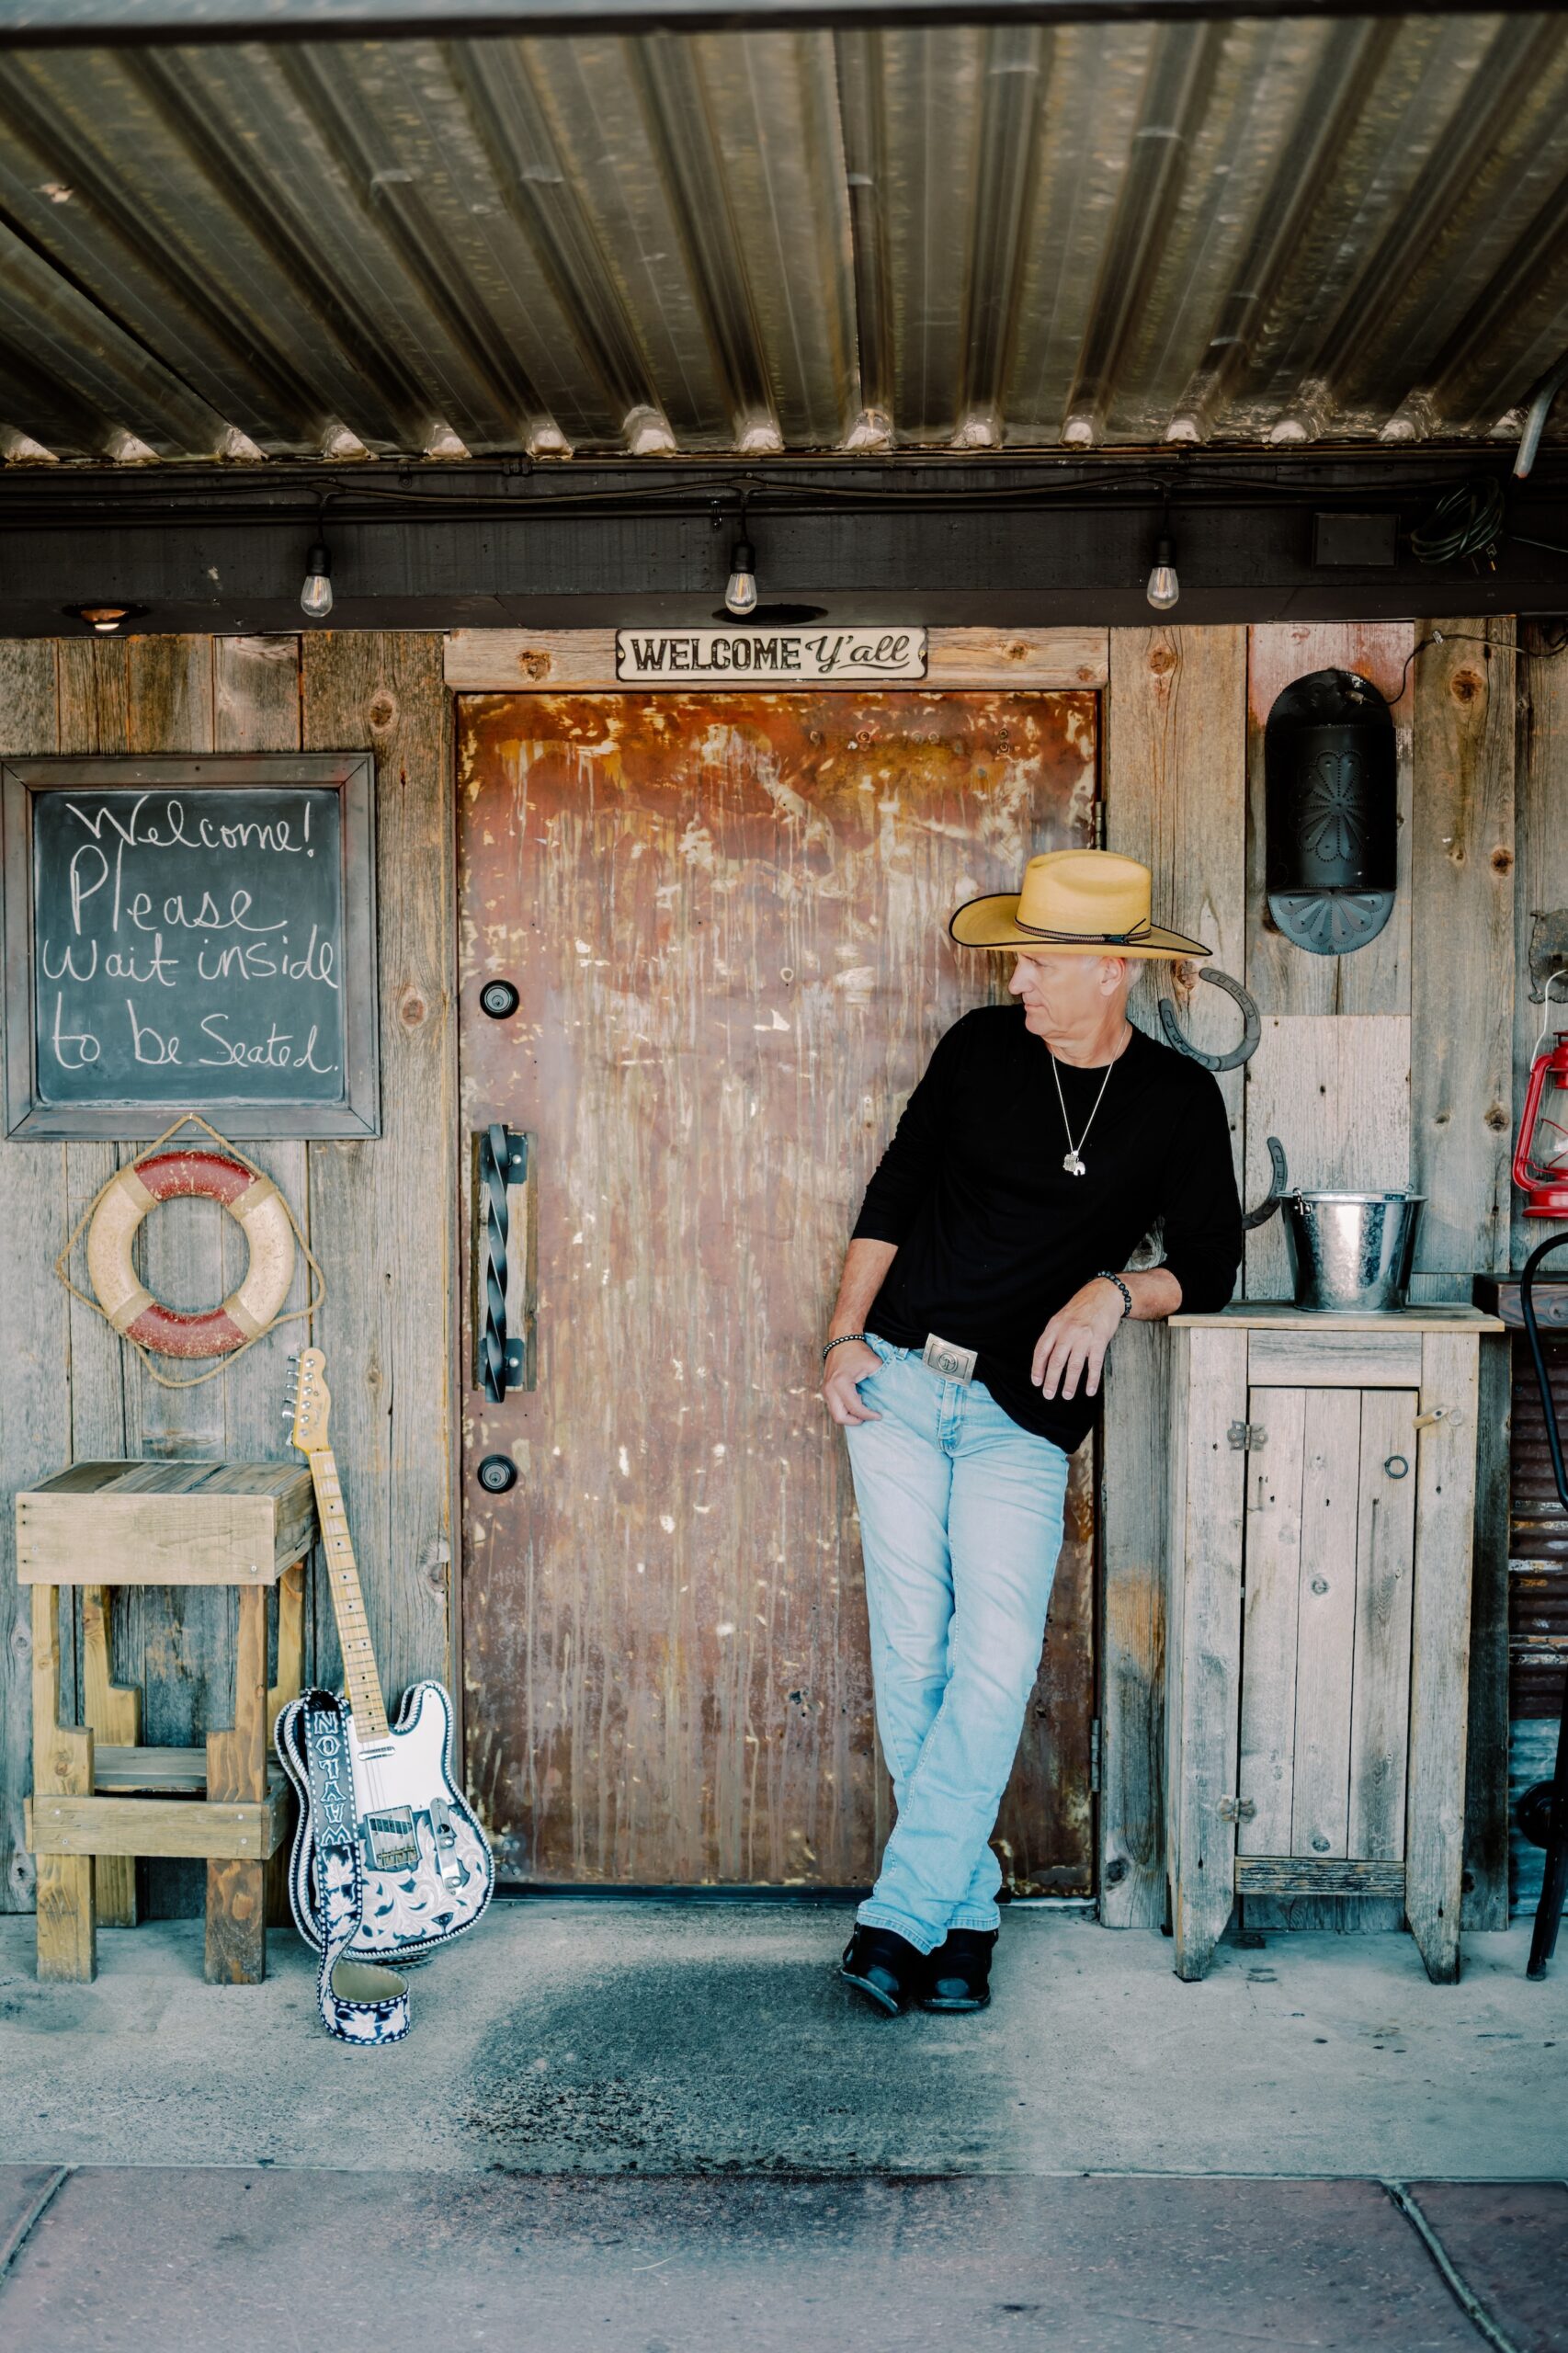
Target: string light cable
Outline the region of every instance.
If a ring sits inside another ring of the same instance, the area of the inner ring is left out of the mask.
[[[301,469],[291,479],[280,466],[270,479],[226,477],[220,493],[209,483],[128,486],[124,499],[105,496],[103,473],[76,482],[0,483],[0,515],[14,528],[83,529],[94,518],[131,529],[239,524],[280,528],[312,515],[316,525],[305,571],[317,619],[330,610],[331,570],[318,571],[328,506],[336,504],[338,528],[374,526],[382,508],[410,519],[422,511],[531,524],[595,517],[623,522],[637,515],[692,519],[729,507],[741,524],[736,544],[751,551],[746,512],[875,511],[890,514],[1139,509],[1158,501],[1163,533],[1175,507],[1216,503],[1238,511],[1319,510],[1342,505],[1361,512],[1371,499],[1407,508],[1418,497],[1433,500],[1423,518],[1401,537],[1414,558],[1424,565],[1493,568],[1506,542],[1568,555],[1568,545],[1520,531],[1508,518],[1508,487],[1492,472],[1424,479],[1369,472],[1354,483],[1298,483],[1272,472],[1259,477],[1221,464],[1160,461],[1107,452],[1092,472],[1082,460],[1030,453],[1016,461],[1035,478],[1001,483],[960,480],[924,452],[878,463],[876,482],[824,481],[834,460],[806,459],[817,479],[804,481],[784,471],[713,470],[579,489],[545,479],[553,470],[519,454],[477,469],[501,479],[482,488],[413,483],[409,464],[399,462],[397,481]],[[1410,656],[1444,638],[1436,632],[1414,647]],[[606,459],[617,471],[636,461]]]
[[[1437,565],[1477,558],[1493,566],[1505,534],[1506,499],[1502,483],[1493,475],[1476,475],[1441,497],[1426,520],[1412,530],[1407,540],[1412,552],[1421,563]]]
[[[534,520],[552,516],[623,517],[637,510],[687,517],[710,513],[716,501],[744,507],[870,506],[887,511],[1162,505],[1221,495],[1227,506],[1276,510],[1434,496],[1437,503],[1406,540],[1417,560],[1440,563],[1486,552],[1506,537],[1556,551],[1568,550],[1497,525],[1504,493],[1493,478],[1409,480],[1374,478],[1353,483],[1293,483],[1213,468],[1183,468],[1174,478],[1169,464],[1113,464],[1092,475],[1077,459],[1047,460],[1037,480],[1005,483],[908,481],[911,472],[940,472],[925,454],[903,465],[883,468],[878,483],[803,481],[783,472],[722,472],[585,489],[539,487],[549,469],[524,459],[505,459],[483,470],[501,473],[506,487],[477,489],[413,484],[403,466],[399,482],[310,473],[297,483],[298,507],[320,520],[329,501],[364,519],[371,506]],[[156,502],[150,483],[131,508],[118,507],[113,518],[129,529],[221,521],[278,523],[293,518],[278,497],[296,488],[275,474],[271,480],[225,478],[221,500],[205,484],[159,485]],[[19,523],[80,529],[87,501],[76,507],[68,483],[43,483],[18,481],[1,494],[0,513]],[[97,473],[82,490],[101,491],[103,476]]]
[[[1357,674],[1382,699],[1392,711],[1403,699],[1409,672],[1417,655],[1429,648],[1453,642],[1470,642],[1481,645],[1493,654],[1526,651],[1534,658],[1551,659],[1568,650],[1568,620],[1535,620],[1536,643],[1517,648],[1472,631],[1446,631],[1436,629],[1413,645],[1401,668],[1399,683],[1392,696],[1387,695],[1362,673]]]

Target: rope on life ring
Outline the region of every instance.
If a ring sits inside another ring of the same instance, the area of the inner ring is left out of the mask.
[[[104,1188],[92,1213],[86,1245],[89,1276],[98,1304],[117,1331],[138,1346],[166,1356],[188,1358],[227,1356],[261,1336],[276,1319],[289,1293],[294,1268],[294,1232],[285,1203],[271,1179],[225,1152],[186,1148],[159,1153],[121,1168]],[[145,1216],[156,1203],[178,1197],[214,1199],[235,1219],[246,1237],[249,1261],[242,1282],[218,1307],[198,1313],[176,1309],[156,1299],[139,1279],[132,1262],[132,1241]]]

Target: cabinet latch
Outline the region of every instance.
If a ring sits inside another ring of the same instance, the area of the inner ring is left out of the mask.
[[[1243,1822],[1254,1820],[1256,1813],[1256,1804],[1253,1799],[1240,1799],[1233,1795],[1225,1795],[1218,1801],[1217,1810],[1221,1819],[1229,1822]]]
[[[1267,1429],[1261,1425],[1239,1421],[1230,1424],[1227,1434],[1230,1447],[1234,1450],[1248,1451],[1262,1448],[1267,1441]]]

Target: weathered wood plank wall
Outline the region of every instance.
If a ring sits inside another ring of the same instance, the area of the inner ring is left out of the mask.
[[[6,1265],[0,1282],[0,1359],[7,1371],[0,1419],[0,1457],[4,1463],[4,1493],[0,1495],[0,1589],[4,1608],[4,1640],[0,1642],[0,1846],[5,1866],[0,1909],[30,1911],[35,1902],[35,1865],[23,1842],[22,1802],[30,1786],[33,1643],[31,1603],[17,1585],[12,1491],[55,1468],[69,1454],[69,1302],[47,1271],[67,1230],[62,1203],[63,1155],[59,1147],[0,1147],[0,1227],[6,1237]],[[56,742],[54,649],[29,642],[0,645],[0,748],[9,755]],[[74,1675],[62,1681],[62,1711],[75,1704]]]
[[[335,1403],[333,1419],[382,1679],[394,1691],[422,1674],[447,1674],[457,1449],[453,1415],[457,1310],[456,854],[451,708],[441,676],[440,640],[413,633],[368,633],[304,640],[301,681],[305,749],[368,744],[377,752],[378,914],[382,1134],[379,1140],[310,1146],[312,1244],[333,1288],[318,1324]],[[336,1652],[324,1580],[317,1591],[316,1662],[335,1672]]]
[[[1568,745],[1568,659],[1515,658],[1513,623],[1494,619],[1444,624],[1445,645],[1410,656],[1426,624],[1112,632],[1103,793],[1108,844],[1151,859],[1172,915],[1214,940],[1223,967],[1246,978],[1272,1027],[1233,1111],[1250,1187],[1262,1174],[1261,1134],[1284,1131],[1297,1179],[1323,1181],[1312,1156],[1374,1081],[1390,1155],[1431,1199],[1417,1287],[1424,1297],[1452,1295],[1482,1267],[1518,1261],[1540,1233],[1521,1227],[1507,1181],[1512,1126],[1540,1012],[1512,983],[1528,947],[1531,910],[1568,904],[1568,844],[1558,813]],[[286,1187],[334,1287],[324,1318],[344,1459],[363,1486],[356,1515],[387,1682],[446,1667],[451,1533],[454,1063],[452,892],[408,883],[452,874],[449,706],[435,636],[324,636],[259,640],[159,639],[0,644],[0,751],[374,748],[378,751],[384,1139],[373,1144],[267,1145],[256,1154]],[[107,1146],[0,1143],[0,1217],[10,1251],[0,1299],[0,1347],[10,1376],[0,1429],[0,1492],[26,1483],[74,1452],[282,1451],[276,1405],[281,1338],[183,1399],[156,1389],[97,1320],[67,1301],[49,1269],[58,1244],[116,1157]],[[1331,662],[1358,666],[1400,699],[1402,902],[1381,940],[1335,962],[1290,952],[1267,924],[1262,893],[1262,720],[1287,679]],[[1159,1336],[1130,1332],[1108,1399],[1101,1851],[1107,1919],[1147,1925],[1164,1913]],[[207,1597],[122,1597],[113,1608],[114,1673],[147,1687],[146,1738],[179,1742],[227,1720],[233,1629]],[[27,1785],[30,1629],[16,1600],[8,1511],[0,1513],[0,1832],[6,1906],[31,1904],[31,1862],[20,1846],[20,1798]],[[1482,1465],[1471,1760],[1498,1755],[1504,1717],[1503,1391],[1483,1381],[1490,1451]],[[149,1226],[154,1279],[190,1302],[217,1296],[233,1279],[235,1237],[183,1203]],[[1501,1817],[1495,1790],[1471,1789],[1475,1923],[1497,1918]],[[1199,991],[1189,1019],[1201,1043],[1229,1042],[1235,1020],[1217,992]],[[1348,1016],[1382,1039],[1373,1076],[1324,1029]],[[1249,1296],[1282,1287],[1277,1240],[1249,1252]],[[61,1662],[66,1706],[82,1670],[80,1621]],[[1330,1092],[1313,1097],[1280,1075],[1311,1064]],[[153,1901],[193,1903],[196,1889],[164,1884]],[[331,1635],[318,1627],[318,1670],[331,1672]]]
[[[1414,754],[1418,790],[1412,844],[1412,1177],[1427,1198],[1417,1262],[1423,1274],[1453,1279],[1452,1296],[1468,1296],[1468,1275],[1507,1268],[1511,1219],[1513,978],[1517,703],[1513,620],[1459,622],[1417,659]],[[1426,1295],[1443,1296],[1434,1280]]]
[[[1265,625],[1247,631],[1112,631],[1103,786],[1108,845],[1151,859],[1158,901],[1173,921],[1216,943],[1221,964],[1247,982],[1265,1020],[1235,1121],[1250,1200],[1266,1188],[1269,1133],[1283,1140],[1295,1184],[1410,1184],[1428,1198],[1415,1295],[1422,1299],[1468,1298],[1471,1273],[1504,1267],[1528,1247],[1509,1202],[1513,1121],[1540,1009],[1516,1010],[1515,960],[1528,951],[1530,908],[1568,904],[1568,849],[1550,813],[1568,751],[1568,660],[1516,659],[1512,618],[1444,622],[1440,645],[1427,624]],[[1274,698],[1291,678],[1330,665],[1358,669],[1392,699],[1399,747],[1400,902],[1379,940],[1347,959],[1317,959],[1294,950],[1269,924],[1264,889],[1264,726]],[[1165,1342],[1140,1331],[1121,1342],[1108,1391],[1103,1453],[1102,1916],[1116,1926],[1163,1916],[1161,1681],[1164,1643],[1157,1571],[1167,1514],[1153,1434]],[[1506,1397],[1483,1368],[1472,1649],[1468,1923],[1500,1927],[1505,1915]],[[1282,1232],[1277,1220],[1249,1236],[1243,1290],[1251,1299],[1289,1295]],[[1295,1925],[1388,1925],[1390,1905],[1291,1905]],[[1189,681],[1202,680],[1203,712],[1183,731],[1176,716]],[[1201,1043],[1231,1031],[1200,1006]],[[1252,1897],[1249,1916],[1284,1916]]]
[[[1104,733],[1105,845],[1152,866],[1156,908],[1212,947],[1221,970],[1242,972],[1245,939],[1245,630],[1112,631]],[[1162,1327],[1133,1325],[1119,1340],[1108,1398],[1108,1434],[1101,1502],[1102,1914],[1109,1925],[1159,1927],[1165,1910],[1163,1828],[1163,1686],[1166,1643],[1165,1620],[1165,1448],[1169,1338]],[[1194,1037],[1210,1051],[1231,1046],[1236,1034],[1235,1007],[1219,992],[1200,988],[1184,1016]],[[1239,1171],[1242,1164],[1242,1079],[1238,1072],[1223,1077]],[[1167,967],[1156,965],[1140,998],[1138,1018],[1156,1032],[1153,989],[1167,983]]]
[[[246,1145],[284,1188],[324,1268],[329,1289],[316,1336],[327,1351],[337,1438],[383,1675],[390,1688],[449,1668],[447,1599],[453,1516],[451,1408],[455,1311],[455,926],[449,710],[437,635],[389,634],[251,640],[176,637],[0,645],[0,748],[8,753],[330,749],[376,750],[383,1137],[374,1142]],[[0,1562],[6,1641],[0,1647],[0,1833],[6,1907],[30,1907],[33,1866],[21,1843],[21,1800],[28,1784],[29,1627],[13,1580],[11,1493],[74,1455],[216,1454],[261,1460],[288,1452],[280,1412],[284,1355],[301,1329],[290,1325],[204,1385],[178,1392],[159,1387],[96,1315],[66,1298],[51,1263],[77,1214],[129,1146],[0,1142],[0,1221],[9,1256],[0,1297],[0,1348],[11,1377],[0,1430]],[[233,1597],[222,1591],[125,1588],[110,1603],[111,1656],[117,1679],[144,1688],[143,1739],[183,1746],[233,1722]],[[209,1203],[171,1203],[144,1229],[147,1280],[177,1304],[209,1303],[237,1280],[242,1238]],[[199,1909],[200,1866],[142,1867],[143,1894],[156,1912]],[[331,1677],[336,1655],[322,1593],[309,1671]],[[62,1662],[67,1706],[83,1669],[81,1613]],[[302,1267],[290,1305],[306,1296]]]

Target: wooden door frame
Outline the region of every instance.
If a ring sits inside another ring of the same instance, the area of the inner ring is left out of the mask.
[[[927,674],[923,679],[889,682],[887,692],[1094,691],[1100,702],[1096,759],[1103,795],[1110,641],[1108,628],[1001,629],[932,626],[927,632]],[[616,629],[600,627],[575,630],[460,629],[448,631],[444,644],[444,682],[452,695],[690,692],[695,683],[687,677],[630,686],[616,675]],[[1115,1692],[1105,1674],[1103,1531],[1103,1450],[1096,1432],[1094,1651],[1096,1688],[1091,1768],[1093,1883],[1089,1899],[1101,1912],[1107,1857],[1107,1814],[1101,1793],[1109,1786],[1107,1768],[1119,1762],[1125,1734]],[[466,1754],[461,1446],[454,1447],[455,1552],[450,1593],[450,1640],[460,1756]],[[768,681],[737,678],[737,687],[756,695],[833,691],[834,681]],[[459,1362],[454,1432],[460,1429],[468,1367]],[[844,679],[845,691],[876,691],[863,679]],[[1131,1744],[1140,1751],[1148,1742],[1146,1727]],[[705,683],[702,691],[724,691]]]

